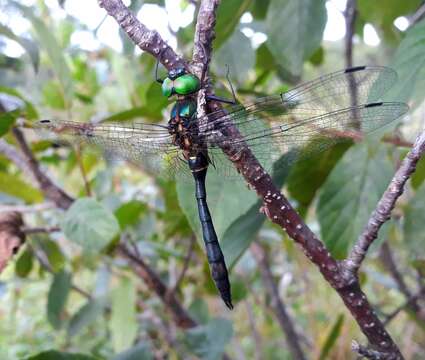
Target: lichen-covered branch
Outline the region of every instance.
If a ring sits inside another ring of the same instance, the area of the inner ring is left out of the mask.
[[[401,166],[399,167],[389,185],[379,201],[368,222],[363,232],[360,236],[344,263],[343,270],[346,277],[350,277],[355,276],[370,246],[377,237],[379,230],[382,226],[389,218],[397,200],[403,192],[404,186],[411,174],[415,171],[417,163],[425,151],[425,130],[417,138],[412,148],[402,162]]]

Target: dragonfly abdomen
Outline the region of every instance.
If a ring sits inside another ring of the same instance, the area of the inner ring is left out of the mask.
[[[225,262],[212,221],[206,199],[206,194],[205,181],[208,165],[208,158],[202,153],[198,153],[195,157],[190,157],[188,163],[195,179],[196,191],[195,191],[198,207],[199,219],[200,219],[207,256],[210,267],[212,277],[221,296],[226,305],[231,309],[233,308],[231,296],[231,291],[227,268]]]

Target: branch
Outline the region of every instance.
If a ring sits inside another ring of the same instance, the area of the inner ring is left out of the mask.
[[[25,175],[31,177],[29,178],[33,178],[33,174],[27,163],[21,153],[15,149],[15,147],[9,144],[4,140],[0,138],[0,153],[2,154],[15,164]]]
[[[118,245],[118,250],[120,254],[134,265],[133,269],[146,283],[151,290],[157,294],[157,295],[166,306],[166,307],[170,312],[177,326],[184,328],[191,328],[197,326],[197,323],[190,316],[182,306],[175,296],[175,294],[170,292],[169,290],[156,273],[145,263],[143,259],[136,254],[125,245],[123,244]]]
[[[391,314],[387,318],[384,322],[385,325],[403,309],[407,307],[417,315],[420,320],[425,321],[425,310],[420,305],[418,301],[421,294],[423,295],[424,291],[420,291],[418,294],[414,295],[412,294],[404,280],[402,275],[398,269],[388,242],[389,241],[385,241],[381,247],[380,257],[384,265],[390,273],[393,278],[397,284],[400,291],[405,297],[407,299],[405,304]]]
[[[216,10],[221,0],[202,0],[200,6],[197,18],[197,22],[195,31],[193,55],[192,59],[193,63],[191,67],[193,73],[201,79],[203,79],[207,74],[212,52],[212,43],[215,37],[214,29],[216,22]]]
[[[409,19],[410,24],[409,27],[411,27],[413,26],[420,21],[425,17],[425,3],[423,3],[418,9]]]
[[[410,296],[402,305],[397,308],[385,318],[384,322],[384,326],[387,326],[400,312],[406,308],[411,308],[411,309],[415,307],[415,304],[417,307],[417,301],[421,299],[424,299],[425,293],[425,289],[421,289],[418,293],[415,294]],[[425,312],[419,308],[419,312],[415,312],[421,320],[425,320]]]
[[[271,299],[271,305],[273,309],[282,330],[286,337],[287,343],[294,359],[304,360],[306,358],[303,352],[300,344],[300,340],[296,332],[292,320],[287,312],[286,307],[279,295],[278,290],[274,282],[272,273],[270,269],[270,264],[266,252],[259,243],[253,243],[250,248],[253,255],[256,259],[264,282],[264,285]]]
[[[114,17],[117,22],[123,30],[140,49],[149,53],[152,55],[168,69],[179,67],[183,67],[187,68],[186,62],[174,52],[174,51],[161,37],[158,32],[154,30],[150,30],[138,20],[134,14],[127,8],[121,0],[99,0],[99,6],[105,9],[110,16]]]
[[[362,356],[368,359],[373,360],[398,360],[399,358],[390,354],[370,349],[357,343],[358,342],[354,341],[352,343],[352,350]]]
[[[4,205],[0,206],[0,213],[3,212],[10,212],[29,213],[34,212],[38,213],[39,212],[56,208],[56,205],[52,203],[48,202],[44,203],[42,203],[31,205]],[[31,176],[32,178],[32,173]]]
[[[73,203],[73,199],[60,188],[54,184],[46,174],[41,170],[38,162],[34,156],[25,139],[21,131],[17,128],[13,128],[12,132],[16,139],[20,147],[27,166],[31,171],[39,186],[46,198],[56,204],[56,206],[62,209],[66,209]]]
[[[425,130],[417,138],[412,148],[403,161],[383,195],[379,201],[376,208],[372,214],[363,232],[360,236],[343,265],[343,269],[344,275],[348,278],[352,277],[356,275],[361,264],[364,259],[368,249],[373,242],[377,237],[379,229],[389,218],[397,200],[403,192],[405,183],[409,178],[411,174],[415,171],[417,163],[425,151]]]
[[[355,29],[355,22],[357,14],[356,4],[356,0],[348,0],[346,6],[344,13],[345,21],[346,25],[345,46],[345,63],[347,68],[353,67],[353,40]]]

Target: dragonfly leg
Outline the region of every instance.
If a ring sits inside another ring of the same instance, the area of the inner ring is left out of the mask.
[[[235,93],[234,88],[230,79],[229,73],[230,75],[230,70],[228,64],[226,64],[226,78],[230,87],[232,95],[232,100],[222,98],[215,95],[208,95],[206,96],[207,100],[214,101],[216,101],[228,104],[235,105],[237,104],[237,101]]]
[[[222,251],[220,247],[206,200],[206,194],[205,181],[208,165],[207,157],[200,152],[197,156],[189,159],[189,166],[194,176],[196,187],[196,196],[198,207],[199,216],[203,233],[203,238],[205,245],[208,260],[210,267],[212,277],[220,294],[223,301],[229,309],[233,309],[231,294],[231,289],[227,269]]]

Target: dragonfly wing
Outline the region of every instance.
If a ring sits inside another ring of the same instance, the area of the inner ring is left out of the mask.
[[[305,112],[278,115],[273,118],[272,126],[267,126],[263,119],[256,114],[248,114],[244,122],[238,124],[237,129],[242,136],[237,140],[232,138],[232,146],[237,148],[239,143],[242,146],[246,144],[266,169],[270,169],[272,164],[283,154],[291,152],[295,158],[300,157],[307,157],[318,153],[341,141],[354,140],[361,140],[367,134],[395,120],[408,111],[408,107],[405,103],[391,102],[377,102],[344,109],[321,115],[307,117]],[[225,136],[219,136],[219,129],[208,133],[210,147],[209,152],[213,157],[228,140]]]
[[[377,66],[360,66],[335,72],[304,83],[286,92],[276,95],[257,99],[252,103],[245,106],[237,105],[226,108],[227,117],[222,111],[213,112],[204,118],[197,119],[201,123],[207,123],[211,126],[223,128],[226,126],[243,125],[246,120],[247,115],[252,114],[263,117],[263,121],[274,120],[280,115],[297,113],[298,117],[303,111],[305,117],[324,114],[338,110],[378,101],[391,87],[397,81],[397,73],[390,68]]]
[[[116,158],[128,161],[141,167],[148,171],[157,173],[169,167],[176,167],[179,150],[172,142],[172,138],[167,129],[155,124],[131,123],[132,124],[114,123],[102,123],[96,124],[66,121],[43,120],[37,123],[36,127],[42,134],[47,132],[47,134],[57,140],[72,144],[83,145],[85,144],[96,150],[100,150],[105,158],[112,159]]]

